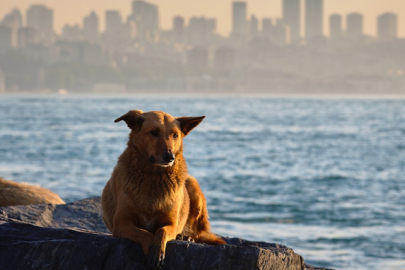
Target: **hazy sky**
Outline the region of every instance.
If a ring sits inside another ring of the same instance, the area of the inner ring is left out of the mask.
[[[82,18],[93,10],[99,15],[101,22],[101,29],[104,29],[104,20],[105,10],[110,9],[119,10],[124,18],[131,13],[131,0],[23,0],[0,0],[0,19],[13,8],[18,8],[23,12],[24,21],[27,8],[32,4],[44,4],[50,8],[54,9],[54,15],[55,31],[60,32],[64,24],[82,24]],[[165,29],[171,28],[172,22],[172,18],[177,15],[181,15],[187,18],[194,16],[204,16],[217,18],[217,29],[220,34],[228,35],[231,29],[231,6],[232,0],[149,0],[147,1],[158,5],[161,19],[160,26]],[[325,26],[324,24],[325,33],[328,34],[328,18],[331,13],[338,13],[345,15],[351,12],[359,12],[364,14],[365,33],[371,35],[375,35],[376,31],[376,17],[380,14],[389,11],[397,13],[399,17],[399,37],[405,37],[405,0],[324,0]],[[248,16],[254,14],[260,19],[264,17],[281,17],[282,4],[282,0],[247,0],[248,8]]]

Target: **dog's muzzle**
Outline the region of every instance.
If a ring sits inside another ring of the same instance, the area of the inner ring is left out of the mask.
[[[165,167],[169,167],[173,165],[175,160],[175,156],[173,153],[167,152],[162,155],[162,159],[160,160],[156,160],[154,156],[151,156],[149,160],[153,163],[158,166]]]

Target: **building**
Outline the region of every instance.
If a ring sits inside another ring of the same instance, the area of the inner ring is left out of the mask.
[[[263,36],[269,39],[273,43],[279,46],[283,46],[287,44],[287,38],[289,35],[289,27],[283,22],[285,21],[281,19],[277,19],[275,24],[274,25],[272,19],[268,18],[264,18],[262,22],[262,32]]]
[[[248,29],[247,14],[247,6],[245,2],[233,2],[232,31],[232,35],[235,37],[245,37],[247,34]]]
[[[77,24],[75,25],[65,25],[62,30],[62,33],[61,38],[65,40],[69,40],[73,41],[76,40],[80,40],[82,36],[82,30]]]
[[[193,45],[204,44],[206,44],[208,40],[211,33],[210,30],[212,30],[209,25],[209,20],[204,17],[192,17],[189,22],[189,24],[187,28],[187,32],[188,42]]]
[[[5,76],[1,69],[0,70],[0,93],[5,93],[6,91],[6,85]]]
[[[283,20],[285,24],[289,27],[290,31],[290,38],[289,36],[290,43],[295,44],[299,44],[301,39],[301,35],[300,30],[301,32],[300,23],[301,19],[300,10],[301,6],[300,4],[300,0],[283,0]]]
[[[9,27],[5,25],[0,25],[0,52],[2,52],[6,51],[12,47],[12,29]]]
[[[272,19],[270,18],[263,18],[262,23],[262,35],[267,38],[271,38],[271,37],[273,33],[273,26]]]
[[[119,12],[114,10],[107,10],[106,13],[106,20],[105,35],[108,40],[110,44],[120,39],[122,34],[123,29],[122,18]]]
[[[306,0],[305,5],[305,36],[307,41],[317,37],[323,36],[323,0]]]
[[[137,37],[143,40],[147,40],[152,41],[157,39],[159,35],[159,29],[160,31],[159,22],[159,12],[157,6],[146,2],[141,0],[136,0],[132,2],[132,12],[131,19],[135,22],[137,30]]]
[[[173,32],[174,40],[177,42],[184,42],[185,23],[185,22],[184,18],[180,16],[177,16],[173,18]]]
[[[342,16],[338,14],[334,14],[330,16],[329,21],[330,33],[330,37],[332,40],[336,40],[342,37],[343,33],[342,22]]]
[[[37,44],[39,42],[39,38],[38,31],[35,29],[31,27],[21,27],[18,31],[18,42],[19,48],[24,48],[28,46],[33,44]]]
[[[12,37],[11,38],[12,43],[12,47],[18,47],[18,29],[23,25],[22,21],[22,17],[21,12],[17,9],[13,9],[10,13],[5,15],[0,25],[4,25],[10,28],[11,30]]]
[[[398,25],[398,19],[396,14],[392,13],[385,13],[381,15],[380,15],[377,20],[377,37],[379,41],[392,41],[396,39],[397,39]]]
[[[196,46],[187,51],[187,62],[190,68],[194,70],[203,71],[208,67],[208,50],[205,48],[200,46]]]
[[[214,62],[215,64],[215,69],[220,72],[227,71],[234,69],[236,64],[236,50],[233,48],[225,46],[221,46],[215,50]]]
[[[53,20],[53,10],[49,9],[43,5],[31,5],[27,11],[27,27],[33,28],[37,31],[39,40],[42,44],[48,45],[52,44],[54,39]]]
[[[207,30],[209,34],[213,34],[216,33],[217,25],[217,20],[213,18],[208,18],[207,21]]]
[[[97,40],[97,39],[99,35],[99,19],[97,15],[93,10],[90,14],[83,19],[83,37],[88,40],[93,41]]]
[[[356,13],[352,13],[347,16],[347,23],[346,36],[349,38],[353,39],[357,39],[363,36],[363,16],[360,14]]]
[[[0,53],[4,53],[5,52],[12,47],[12,29],[9,27],[5,25],[0,25]]]
[[[259,31],[259,21],[257,17],[253,15],[251,15],[251,18],[249,24],[249,33],[250,37],[256,37]]]
[[[272,34],[271,38],[270,38],[273,43],[279,46],[285,46],[287,43],[287,37],[289,34],[289,28],[284,22],[282,19],[278,19],[277,18],[276,23],[273,27]]]

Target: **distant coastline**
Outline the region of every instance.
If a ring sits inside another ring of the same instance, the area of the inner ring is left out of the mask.
[[[63,97],[107,97],[105,98],[114,97],[127,97],[144,96],[151,97],[155,96],[174,97],[215,97],[250,97],[286,98],[312,99],[383,99],[392,100],[396,99],[405,100],[405,93],[344,93],[301,93],[295,92],[287,93],[267,92],[269,93],[256,92],[248,93],[244,92],[232,93],[204,92],[206,93],[188,92],[167,92],[163,91],[149,92],[141,91],[143,92],[135,92],[131,91],[114,93],[116,92],[76,92],[78,91],[71,92],[67,91],[62,94],[54,91],[19,91],[17,92],[6,92],[0,93],[0,98],[6,96],[8,97],[13,96],[28,96],[43,97],[50,96],[54,97],[58,96]]]

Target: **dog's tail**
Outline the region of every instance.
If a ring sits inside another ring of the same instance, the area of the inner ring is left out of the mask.
[[[224,245],[228,244],[225,241],[215,234],[211,232],[208,213],[206,206],[204,202],[203,208],[201,214],[198,218],[197,222],[198,232],[199,232],[197,237],[194,241],[198,243],[203,243],[213,245]]]
[[[226,245],[227,243],[222,239],[213,233],[209,232],[201,232],[197,239],[195,239],[195,242],[199,243],[203,243],[211,245]]]

